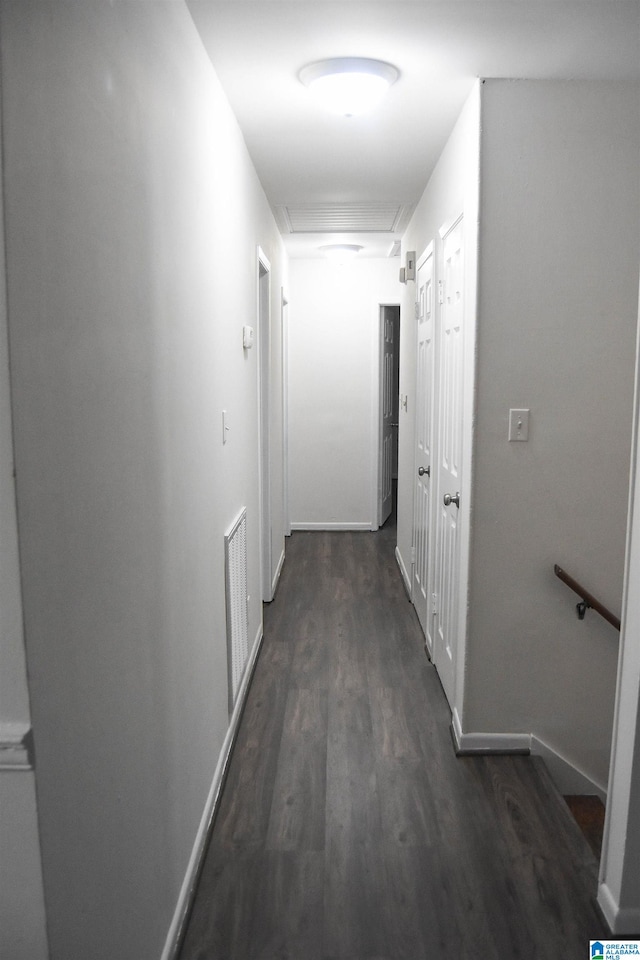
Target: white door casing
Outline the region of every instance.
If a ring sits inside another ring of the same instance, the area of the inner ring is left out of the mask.
[[[436,479],[431,476],[433,462],[433,398],[434,394],[435,348],[434,246],[431,242],[418,262],[416,290],[417,362],[414,498],[414,525],[413,538],[414,560],[412,574],[412,590],[413,600],[425,637],[428,656],[433,657],[432,612],[432,552],[431,537],[432,491]]]
[[[463,219],[461,215],[451,226],[443,227],[440,233],[442,241],[442,272],[438,334],[438,401],[436,548],[434,579],[434,661],[450,706],[454,708],[460,575],[460,550],[459,499],[462,485],[463,391],[464,252],[463,247]]]
[[[289,335],[288,298],[284,286],[281,290],[281,344],[282,354],[281,358],[282,380],[282,412],[283,434],[283,515],[285,536],[291,536],[291,524],[289,506],[289,399],[288,395],[289,383]]]
[[[269,603],[273,597],[272,574],[272,541],[270,463],[270,351],[271,347],[270,314],[270,263],[261,248],[258,246],[257,267],[258,301],[257,308],[258,343],[259,417],[260,446],[259,450],[260,528],[261,543],[260,547],[262,600]]]
[[[393,496],[393,459],[394,441],[393,412],[394,408],[393,399],[395,348],[394,339],[394,326],[392,308],[381,305],[380,312],[381,346],[380,351],[380,446],[378,492],[378,525],[382,526],[391,513]]]

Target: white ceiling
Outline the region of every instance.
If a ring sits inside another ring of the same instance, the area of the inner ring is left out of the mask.
[[[282,230],[290,256],[316,256],[318,247],[335,239],[365,244],[364,255],[387,256],[394,238],[399,237],[413,205],[419,198],[476,77],[547,78],[640,78],[640,0],[408,0],[249,0],[187,0],[192,16],[238,120],[256,169]],[[381,107],[371,116],[346,118],[324,113],[297,78],[298,71],[309,62],[333,56],[365,56],[392,62],[401,74]],[[351,213],[381,215],[384,221],[379,232],[356,230],[339,233],[288,233],[288,224],[311,214],[325,216],[338,211],[348,226]]]

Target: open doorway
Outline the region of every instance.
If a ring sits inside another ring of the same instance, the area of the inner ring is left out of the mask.
[[[398,459],[399,370],[400,310],[399,304],[381,304],[379,310],[380,347],[379,380],[378,480],[377,491],[377,521],[379,528],[395,514],[397,494]]]

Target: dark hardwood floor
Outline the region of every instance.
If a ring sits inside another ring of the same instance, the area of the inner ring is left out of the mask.
[[[463,960],[552,960],[585,960],[589,940],[607,936],[594,905],[598,863],[540,761],[526,756],[455,758],[449,730],[450,716],[435,670],[425,656],[419,624],[404,591],[394,556],[395,530],[391,524],[378,533],[295,533],[287,543],[287,557],[276,599],[265,611],[265,638],[244,713],[180,960]]]
[[[606,810],[604,805],[598,796],[590,795],[565,795],[564,799],[598,861],[601,855]]]

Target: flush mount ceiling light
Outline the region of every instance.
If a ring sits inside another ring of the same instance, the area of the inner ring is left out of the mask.
[[[319,249],[328,257],[339,262],[354,259],[363,247],[356,244],[331,244],[322,246]]]
[[[352,116],[372,111],[399,75],[399,71],[391,64],[373,59],[361,58],[334,58],[309,64],[300,71],[299,79],[321,102],[324,106],[332,112],[347,116]]]

